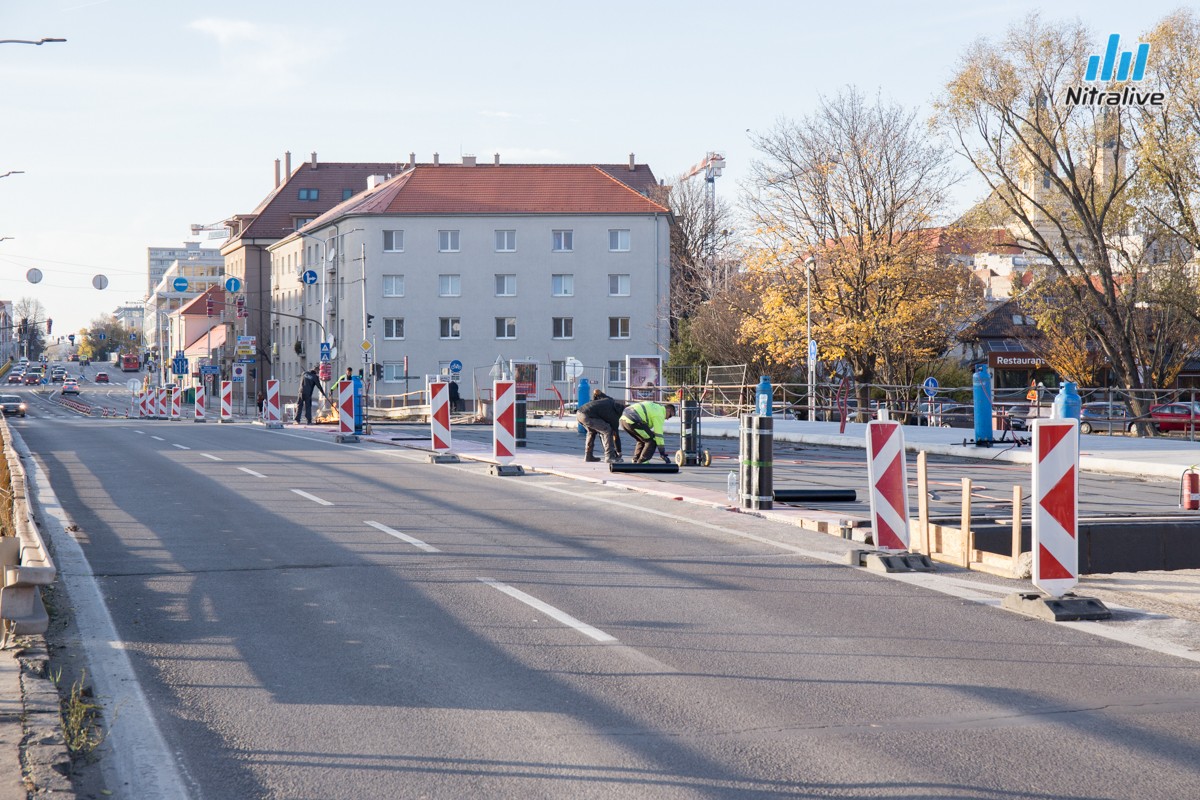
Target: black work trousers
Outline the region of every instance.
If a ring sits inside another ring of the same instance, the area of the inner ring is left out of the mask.
[[[655,452],[656,444],[653,430],[643,422],[623,416],[620,423],[622,429],[635,439],[633,458],[633,463],[643,463],[649,460]]]
[[[585,428],[585,455],[588,459],[593,457],[595,441],[598,434],[602,437],[606,458],[611,461],[620,457],[621,453],[619,434],[606,420],[596,417],[591,417],[579,412],[577,416],[577,422]]]

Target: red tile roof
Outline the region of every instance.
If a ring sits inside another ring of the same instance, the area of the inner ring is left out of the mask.
[[[182,305],[178,311],[180,315],[206,316],[206,297],[212,296],[215,306],[218,310],[223,308],[225,301],[225,294],[224,289],[218,286],[210,286],[206,290]]]

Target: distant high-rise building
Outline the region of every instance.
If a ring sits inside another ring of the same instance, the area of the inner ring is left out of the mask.
[[[199,266],[223,266],[225,260],[218,249],[202,247],[200,242],[185,242],[182,246],[170,247],[148,247],[148,272],[147,295],[152,294],[168,269],[174,262],[192,262]]]

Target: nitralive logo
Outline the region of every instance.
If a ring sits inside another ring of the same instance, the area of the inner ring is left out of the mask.
[[[1098,81],[1106,85],[1112,82],[1138,84],[1144,79],[1150,48],[1150,43],[1138,43],[1136,51],[1119,52],[1120,38],[1118,34],[1110,34],[1103,56],[1095,54],[1089,56],[1084,80],[1091,82]],[[1162,91],[1144,90],[1134,85],[1127,85],[1119,91],[1105,89],[1095,86],[1078,86],[1067,89],[1065,98],[1068,105],[1114,106],[1162,106],[1166,96]]]

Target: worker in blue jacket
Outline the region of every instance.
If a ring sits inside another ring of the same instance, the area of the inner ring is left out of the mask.
[[[633,437],[636,443],[633,458],[634,463],[644,463],[650,460],[656,448],[665,463],[670,463],[665,447],[664,428],[666,420],[675,417],[676,407],[672,404],[663,405],[650,401],[643,401],[627,406],[621,417],[620,428]]]

